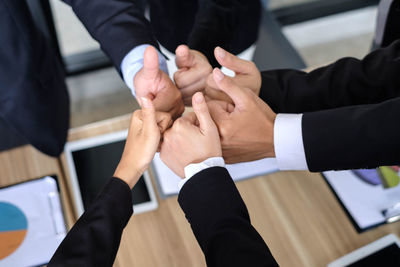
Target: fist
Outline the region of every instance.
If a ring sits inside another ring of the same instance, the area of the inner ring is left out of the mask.
[[[188,106],[192,105],[192,97],[195,93],[200,91],[204,91],[206,86],[206,82],[208,75],[212,72],[212,68],[207,59],[202,53],[195,50],[191,50],[185,45],[180,45],[176,50],[176,64],[178,68],[174,75],[174,79],[175,83],[181,92],[182,94],[184,104]]]
[[[232,100],[233,104],[227,102],[214,100],[208,102],[210,113],[218,128],[220,133],[223,156],[227,163],[234,163],[250,161],[275,156],[273,133],[276,115],[267,104],[262,101],[252,90],[239,87],[232,78],[225,76],[217,67],[213,73],[213,77],[218,90],[226,94]]]
[[[199,92],[193,96],[193,105],[194,113],[189,113],[175,121],[172,127],[165,132],[160,154],[162,161],[173,171],[180,177],[185,177],[184,168],[191,163],[199,163],[209,158],[222,156],[221,146],[217,128],[211,117],[206,103],[203,94]]]
[[[160,142],[160,138],[164,131],[172,125],[170,113],[156,112],[153,104],[151,100],[144,98],[141,100],[142,106],[142,110],[138,110],[133,113],[130,124],[128,136],[125,145],[122,157],[114,174],[114,176],[124,180],[132,188],[153,159]]]
[[[150,46],[145,49],[143,67],[135,76],[134,85],[137,98],[146,97],[152,100],[155,108],[158,111],[169,113],[173,119],[178,118],[184,112],[184,107],[181,93],[174,84],[165,72],[162,71],[159,67],[158,53],[154,47]],[[139,99],[138,103],[142,105]]]
[[[261,87],[261,75],[255,64],[251,61],[243,60],[219,47],[217,47],[214,52],[216,59],[220,65],[229,69],[235,72],[235,77],[232,78],[233,81],[237,86],[250,89],[258,97]],[[228,102],[233,103],[231,98],[227,94],[220,90],[219,90],[217,85],[212,74],[210,74],[207,79],[207,83],[206,87],[205,92],[208,98],[216,100],[222,100]]]

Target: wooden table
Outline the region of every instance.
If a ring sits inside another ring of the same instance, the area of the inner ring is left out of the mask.
[[[345,213],[320,174],[303,172],[280,172],[243,181],[236,184],[248,208],[253,224],[267,243],[278,263],[282,266],[324,266],[331,261],[375,240],[387,234],[392,233],[400,236],[400,224],[396,223],[379,227],[361,234],[357,233]],[[163,200],[158,198],[159,206],[157,210],[133,216],[125,229],[115,266],[205,266],[204,257],[180,208],[176,196]],[[69,137],[70,141],[126,129],[129,123],[129,115],[70,130]],[[65,157],[61,157],[62,165],[66,171]]]
[[[60,188],[60,195],[67,225],[67,226],[71,227],[75,220],[75,216],[70,196],[69,195],[69,190],[66,183],[67,179],[65,179],[62,167],[58,158],[52,158],[40,152],[31,146],[29,145],[28,145],[1,152],[0,155],[0,187],[18,183],[50,175],[57,175]]]

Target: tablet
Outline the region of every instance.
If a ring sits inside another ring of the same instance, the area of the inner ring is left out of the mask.
[[[65,153],[70,174],[72,190],[75,204],[79,217],[84,211],[94,200],[103,187],[112,176],[121,158],[128,131],[124,131],[116,132],[66,143]],[[139,180],[132,190],[134,214],[140,213],[156,209],[158,204],[151,182],[148,172],[146,171]]]
[[[349,254],[342,257],[329,264],[328,267],[360,267],[393,266],[400,266],[400,241],[397,236],[390,234],[369,244],[354,251]]]

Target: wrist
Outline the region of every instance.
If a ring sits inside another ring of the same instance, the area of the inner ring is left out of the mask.
[[[277,114],[273,113],[270,120],[272,126],[267,128],[267,134],[265,135],[266,139],[265,144],[266,144],[264,149],[265,153],[265,155],[264,153],[265,158],[272,158],[276,157],[275,151],[274,136],[274,130]]]
[[[113,176],[118,178],[122,180],[128,184],[131,189],[132,189],[139,179],[143,173],[146,168],[139,168],[131,164],[125,164],[124,162],[120,162],[115,171]]]

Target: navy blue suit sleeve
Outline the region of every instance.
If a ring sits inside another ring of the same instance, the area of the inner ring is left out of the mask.
[[[100,44],[102,49],[111,59],[116,68],[120,70],[121,63],[126,54],[135,47],[142,44],[150,44],[158,48],[157,42],[152,32],[149,22],[144,16],[143,8],[138,1],[132,0],[63,0],[71,6],[75,13],[85,26],[93,38],[97,40]]]

